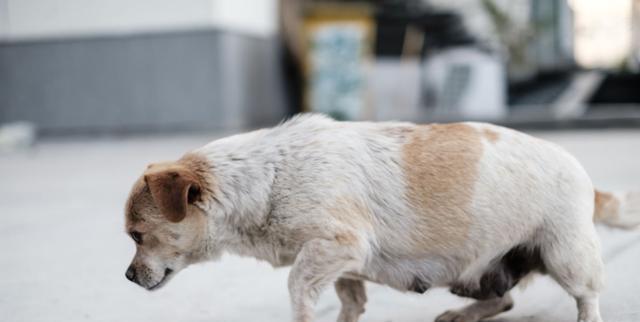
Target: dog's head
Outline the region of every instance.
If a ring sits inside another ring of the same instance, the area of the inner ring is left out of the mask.
[[[144,173],[135,183],[130,193],[125,209],[126,223],[126,231],[136,244],[136,253],[125,274],[128,279],[149,290],[158,289],[180,270],[192,263],[204,260],[207,241],[205,212],[198,206],[203,200],[203,191],[208,191],[208,181],[206,175],[209,170],[203,158],[189,157],[178,161],[150,165]]]

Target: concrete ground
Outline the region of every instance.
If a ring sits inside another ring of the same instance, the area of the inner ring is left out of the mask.
[[[124,279],[124,272],[134,252],[133,242],[123,233],[123,207],[127,193],[132,183],[149,162],[176,158],[187,150],[202,145],[214,136],[173,136],[148,138],[57,141],[38,144],[33,150],[0,156],[0,321],[110,321],[186,321],[190,322],[211,321],[288,321],[290,312],[286,285],[287,269],[276,269],[252,259],[226,256],[219,262],[194,266],[183,271],[162,290],[150,294]],[[540,132],[535,134],[563,145],[581,160],[597,186],[603,189],[640,189],[640,130],[600,130],[596,131]],[[602,315],[607,322],[640,321],[640,277],[640,232],[625,232],[599,228],[602,239],[608,285],[601,299]],[[370,322],[431,321],[444,310],[461,306],[469,301],[454,297],[443,290],[433,290],[424,295],[403,294],[385,287],[368,284],[368,308],[361,321]],[[503,322],[572,322],[577,319],[574,301],[547,277],[536,278],[524,291],[517,290],[515,309],[492,320]],[[338,310],[338,300],[331,289],[323,294],[317,308],[318,321],[334,321]]]

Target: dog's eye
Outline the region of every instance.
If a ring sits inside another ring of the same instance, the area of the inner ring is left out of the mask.
[[[141,233],[136,231],[132,231],[130,234],[132,239],[133,239],[136,244],[142,244],[142,235]]]

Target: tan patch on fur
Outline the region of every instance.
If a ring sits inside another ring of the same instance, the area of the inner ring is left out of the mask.
[[[403,148],[403,169],[407,184],[406,197],[419,215],[415,227],[410,233],[418,251],[433,251],[440,254],[447,254],[451,249],[465,243],[471,222],[470,205],[477,176],[477,166],[483,152],[481,134],[471,126],[460,123],[439,125],[418,126]]]
[[[358,244],[358,237],[351,231],[360,231],[364,230],[371,231],[373,230],[372,221],[372,215],[370,210],[364,203],[352,198],[344,197],[336,199],[331,206],[327,208],[328,214],[334,218],[341,226],[337,230],[338,232],[334,234],[334,239],[340,244],[346,246]],[[319,227],[319,230],[326,231],[328,227]]]
[[[131,230],[135,226],[139,228],[141,222],[157,219],[160,215],[157,206],[145,181],[145,175],[166,171],[185,171],[191,174],[201,188],[201,199],[205,200],[209,200],[214,197],[215,182],[212,174],[210,170],[211,166],[204,156],[193,153],[188,153],[177,161],[163,162],[148,165],[144,173],[134,184],[127,201],[125,208],[126,226],[127,230]],[[151,216],[153,218],[145,218]]]
[[[498,132],[492,130],[487,128],[483,129],[483,131],[485,138],[487,138],[490,142],[494,143],[498,141],[499,137],[500,136]]]
[[[194,153],[186,153],[181,159],[176,162],[185,166],[195,173],[199,177],[200,183],[204,186],[210,186],[214,183],[213,180],[211,170],[212,167],[208,160],[202,155]]]
[[[603,192],[596,190],[595,193],[595,204],[594,219],[603,221],[610,220],[614,219],[618,217],[620,205],[620,201],[612,194],[607,192]]]
[[[357,243],[357,238],[354,234],[350,233],[340,233],[336,234],[335,239],[338,243],[345,246],[358,244]]]
[[[364,203],[350,198],[338,198],[331,207],[328,208],[329,214],[339,222],[352,228],[365,228],[372,229],[372,221],[371,212]]]
[[[144,221],[144,215],[151,212],[155,211],[155,206],[153,200],[143,177],[136,180],[130,193],[125,207],[126,230],[129,231],[133,230],[135,225]]]

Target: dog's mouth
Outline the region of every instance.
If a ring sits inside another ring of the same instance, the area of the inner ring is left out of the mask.
[[[147,290],[152,291],[156,290],[164,286],[169,279],[170,275],[174,272],[172,269],[166,267],[163,278],[157,283],[154,285],[147,288]]]

